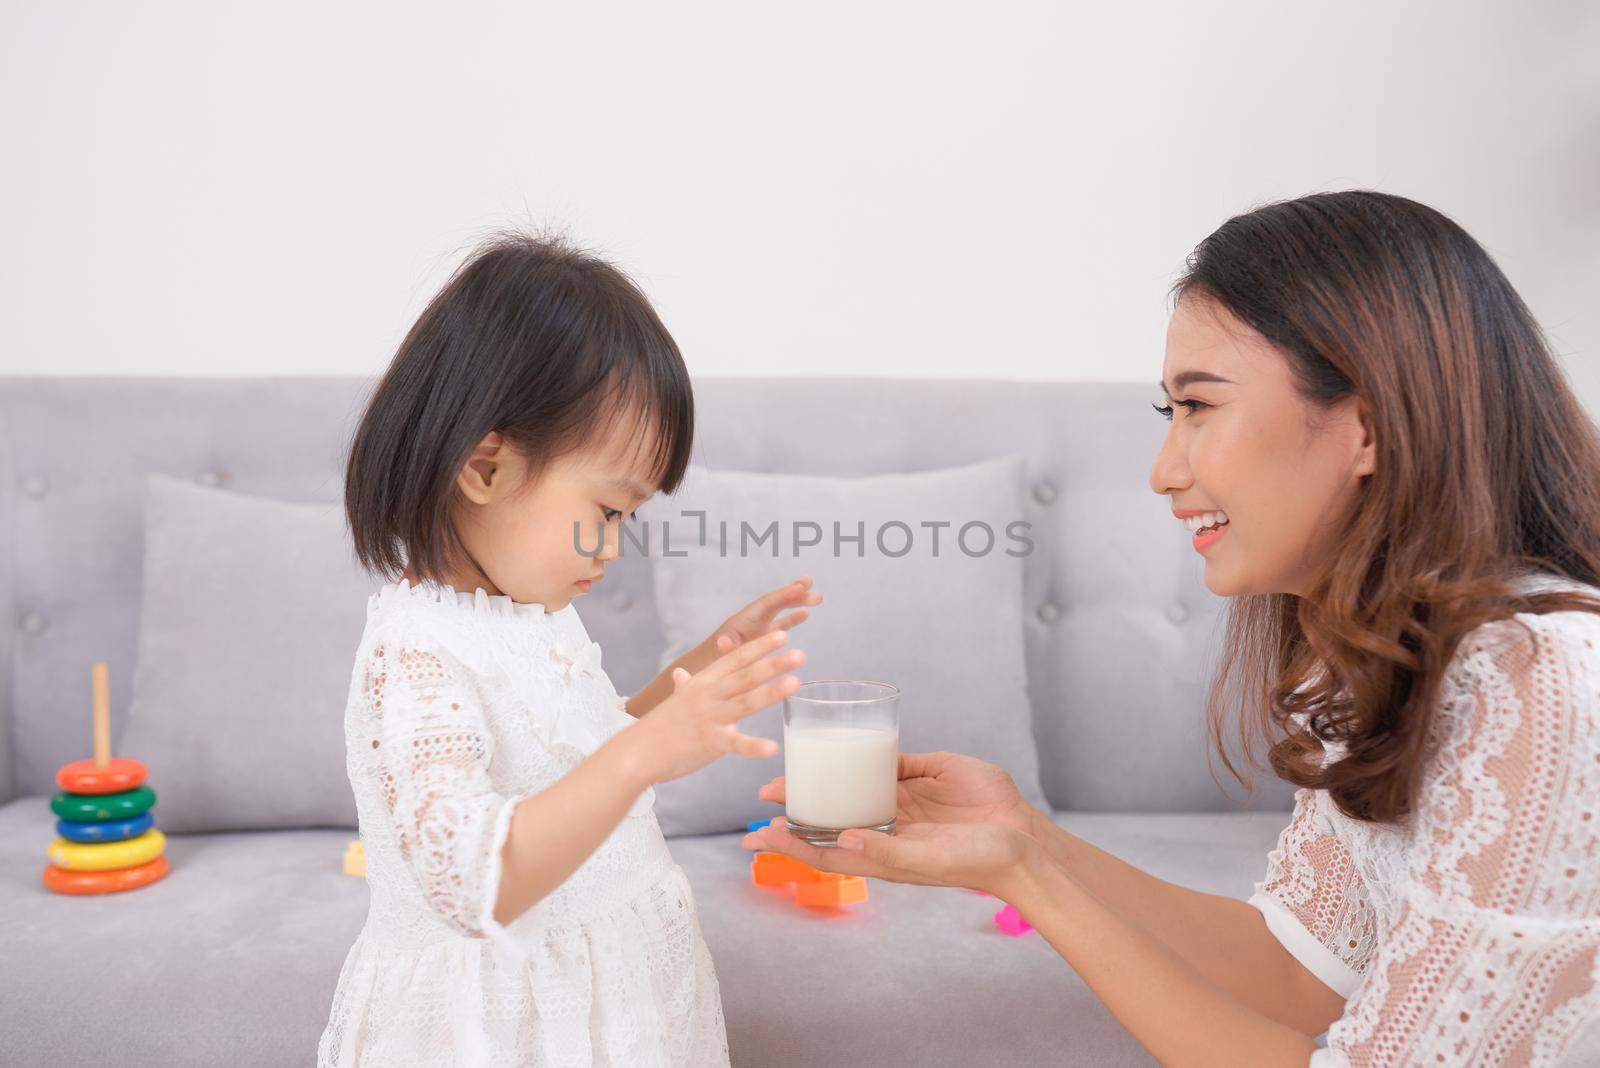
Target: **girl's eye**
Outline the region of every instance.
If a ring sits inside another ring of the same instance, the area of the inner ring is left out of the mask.
[[[618,510],[602,506],[602,512],[606,523],[613,521],[624,514]],[[636,519],[636,512],[629,512],[628,517],[631,521]]]

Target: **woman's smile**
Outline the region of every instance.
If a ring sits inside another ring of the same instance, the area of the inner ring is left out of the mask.
[[[1230,522],[1225,512],[1220,509],[1202,510],[1186,510],[1174,509],[1173,513],[1175,517],[1184,523],[1192,538],[1192,544],[1196,551],[1203,553],[1211,546],[1217,543],[1226,531]]]

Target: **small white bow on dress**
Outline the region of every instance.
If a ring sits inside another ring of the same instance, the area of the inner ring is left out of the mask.
[[[601,669],[601,646],[596,642],[589,640],[581,644],[570,641],[558,642],[552,649],[552,657],[563,666],[563,677],[570,681],[582,674],[593,672],[598,673]]]

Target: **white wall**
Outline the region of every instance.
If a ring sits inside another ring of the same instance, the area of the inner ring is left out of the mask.
[[[1583,2],[1320,3],[976,3],[939,8],[923,3],[372,5],[62,2],[0,10],[0,373],[175,374],[374,373],[466,246],[490,226],[554,222],[624,263],[653,295],[697,374],[849,374],[1154,380],[1158,372],[1167,286],[1189,248],[1227,216],[1258,202],[1318,189],[1371,186],[1416,197],[1451,213],[1491,249],[1551,332],[1592,405],[1600,405],[1600,194],[1600,18]]]

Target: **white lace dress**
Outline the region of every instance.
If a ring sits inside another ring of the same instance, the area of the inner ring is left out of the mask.
[[[674,1066],[726,1066],[728,1057],[717,979],[695,915],[691,886],[670,856],[647,790],[610,837],[565,883],[507,926],[494,921],[500,854],[517,801],[549,787],[632,719],[600,665],[600,655],[571,605],[556,612],[498,597],[401,582],[372,597],[346,711],[347,768],[356,799],[370,895],[368,919],[345,961],[317,1058],[321,1066]]]
[[[1417,808],[1399,824],[1376,825],[1347,818],[1323,791],[1303,790],[1252,900],[1284,947],[1328,986],[1349,1000],[1311,1066],[1600,1065],[1600,651],[1600,617],[1585,612],[1519,616],[1479,628],[1464,640],[1443,683]]]

